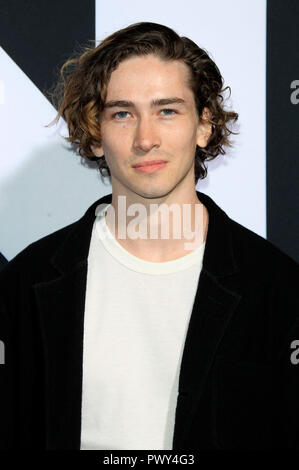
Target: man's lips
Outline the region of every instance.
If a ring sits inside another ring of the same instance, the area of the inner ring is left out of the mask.
[[[153,160],[151,161],[143,162],[133,165],[134,168],[144,167],[147,166],[151,166],[163,163],[167,163],[166,161],[162,160]]]
[[[166,161],[160,161],[157,163],[152,163],[152,162],[140,165],[135,166],[133,167],[136,171],[144,173],[152,173],[157,171],[165,167],[168,162]]]

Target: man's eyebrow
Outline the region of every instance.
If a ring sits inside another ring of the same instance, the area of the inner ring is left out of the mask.
[[[164,105],[177,104],[181,104],[186,105],[186,101],[184,99],[176,97],[169,97],[171,98],[166,98],[156,99],[152,100],[151,105],[151,107],[164,106]],[[109,101],[104,104],[104,108],[120,107],[135,108],[135,104],[131,101],[123,100],[111,100],[113,101]]]

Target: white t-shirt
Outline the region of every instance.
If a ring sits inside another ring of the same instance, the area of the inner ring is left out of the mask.
[[[105,214],[109,204],[95,217],[88,258],[84,326],[81,449],[154,450],[172,449],[172,445],[180,368],[185,339],[200,275],[205,243],[183,257],[167,262],[152,262],[143,260],[133,255],[121,246],[111,233],[106,223]]]

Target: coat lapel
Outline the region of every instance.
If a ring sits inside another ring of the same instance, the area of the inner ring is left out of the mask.
[[[47,449],[71,449],[78,448],[78,443],[80,423],[81,389],[82,369],[83,317],[85,293],[85,281],[87,270],[87,264],[82,264],[68,274],[50,282],[35,285],[35,289],[40,313],[41,325],[44,343],[45,371],[46,442]]]
[[[44,346],[45,368],[45,410],[47,449],[80,449],[81,419],[84,314],[87,272],[87,261],[96,207],[102,203],[110,203],[112,198],[110,193],[94,203],[80,220],[76,222],[51,259],[51,264],[57,269],[57,277],[46,282],[41,282],[34,285]],[[193,416],[204,388],[205,382],[218,346],[237,305],[241,299],[241,295],[237,288],[228,287],[225,283],[226,277],[235,275],[238,271],[234,258],[230,219],[207,195],[197,191],[198,198],[207,207],[209,214],[209,223],[202,269],[184,346],[179,379],[179,389],[173,443],[174,448],[186,445],[185,440],[191,425]]]
[[[111,202],[111,195],[108,195],[93,204],[81,219],[75,223],[72,230],[58,248],[51,260],[51,264],[55,267],[58,273],[57,278],[35,284],[34,288],[39,312],[40,325],[43,337],[45,364],[45,410],[46,432],[46,449],[80,449],[83,349],[83,333],[88,254],[96,208],[99,203]]]
[[[211,367],[219,344],[233,314],[235,309],[239,302],[240,297],[231,292],[226,291],[206,272],[202,272],[200,279],[186,338],[182,359],[179,380],[179,388],[173,442],[174,449],[183,449],[188,447],[188,437],[193,418],[197,408]]]
[[[182,357],[179,381],[179,387],[173,441],[173,449],[183,449],[188,448],[189,431],[197,408],[201,398],[207,378],[220,342],[238,304],[242,297],[236,276],[239,270],[235,260],[231,228],[231,221],[222,209],[214,203],[214,201],[205,194],[197,192],[198,198],[207,207],[209,214],[209,222],[202,268],[188,328]],[[229,278],[229,287],[225,282]]]

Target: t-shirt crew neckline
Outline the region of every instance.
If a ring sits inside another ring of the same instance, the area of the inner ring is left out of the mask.
[[[198,247],[186,255],[176,259],[164,262],[152,262],[141,259],[130,253],[123,247],[120,244],[111,232],[107,225],[105,216],[108,208],[111,204],[106,204],[97,214],[95,221],[95,225],[98,237],[99,237],[105,248],[116,260],[131,270],[147,274],[154,274],[159,275],[172,273],[184,270],[196,265],[202,264],[203,255],[205,247],[206,241],[205,241]]]

